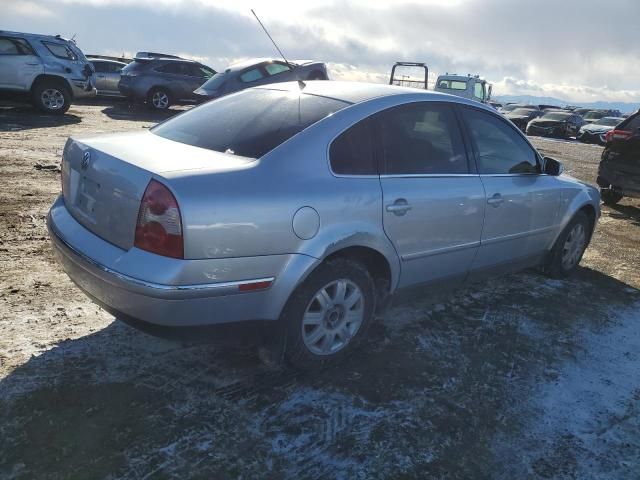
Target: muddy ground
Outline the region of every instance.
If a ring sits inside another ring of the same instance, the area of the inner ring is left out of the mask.
[[[69,135],[148,128],[163,117],[117,104],[75,105],[61,118],[43,116],[26,107],[0,109],[0,478],[76,479],[255,478],[345,478],[640,479],[640,202],[626,199],[614,208],[605,208],[592,243],[576,276],[566,281],[551,280],[532,270],[434,298],[426,297],[392,307],[374,326],[368,346],[337,368],[310,375],[266,370],[250,348],[187,344],[158,339],[132,329],[92,304],[68,279],[55,262],[47,238],[44,215],[61,188],[57,168],[64,143]],[[534,138],[539,150],[564,161],[568,173],[594,184],[601,147]]]

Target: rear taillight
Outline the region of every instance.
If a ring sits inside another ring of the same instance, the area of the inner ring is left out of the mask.
[[[136,225],[134,245],[138,248],[160,255],[177,258],[184,258],[183,247],[183,240],[180,211],[176,199],[167,187],[155,180],[151,180],[144,193],[141,203]]]
[[[634,134],[630,131],[626,130],[612,130],[608,132],[607,132],[605,136],[605,141],[608,142],[616,140],[626,140],[630,138]]]

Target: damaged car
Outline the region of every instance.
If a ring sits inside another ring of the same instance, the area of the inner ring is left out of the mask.
[[[606,145],[606,134],[613,129],[625,119],[621,117],[604,117],[596,121],[582,126],[577,134],[576,139],[585,143],[596,143],[602,145]]]
[[[601,187],[601,196],[604,203],[610,205],[616,204],[625,197],[640,198],[640,112],[637,112],[626,119],[605,135],[606,146],[602,154],[598,170],[597,184]]]
[[[242,323],[263,332],[265,340],[296,368],[313,369],[337,362],[363,343],[375,316],[395,293],[447,283],[451,285],[538,265],[553,277],[566,277],[577,268],[600,214],[598,189],[566,176],[560,161],[541,156],[521,132],[492,108],[465,98],[398,86],[349,82],[310,81],[281,83],[248,89],[202,104],[145,131],[69,138],[62,154],[62,192],[50,209],[47,224],[55,252],[68,275],[91,298],[122,321],[167,337],[192,329],[200,335],[203,328]]]
[[[520,107],[522,108],[517,108],[506,114],[505,117],[515,124],[522,132],[526,131],[527,124],[533,119],[541,116],[545,113],[536,107]]]
[[[583,126],[584,122],[580,116],[571,112],[551,111],[538,118],[531,120],[526,127],[526,135],[560,138],[568,139],[576,136],[579,130]]]

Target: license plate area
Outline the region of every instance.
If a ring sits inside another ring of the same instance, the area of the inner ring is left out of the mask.
[[[76,170],[71,169],[70,176],[70,182],[72,202],[78,211],[88,218],[93,219],[95,215],[98,200],[100,196],[101,185]]]

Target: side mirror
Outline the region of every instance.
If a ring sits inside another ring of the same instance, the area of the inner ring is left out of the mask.
[[[549,175],[554,176],[558,176],[562,174],[564,170],[563,163],[551,157],[544,157],[543,162],[544,160],[543,167],[543,173]]]

